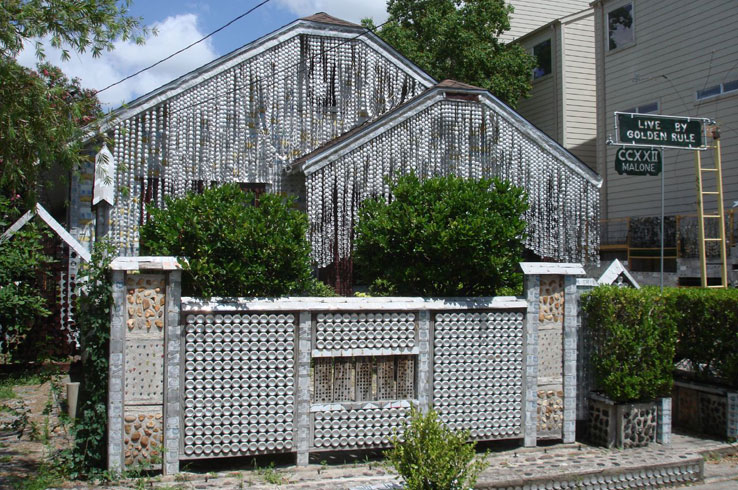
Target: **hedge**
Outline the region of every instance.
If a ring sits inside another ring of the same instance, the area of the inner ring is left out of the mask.
[[[698,378],[712,382],[716,377],[723,383],[738,388],[738,289],[719,290],[715,289],[670,289],[666,293],[669,314],[674,318],[678,328],[678,341],[675,361],[688,361]]]
[[[583,308],[587,317],[586,328],[594,347],[593,361],[596,387],[615,401],[630,401],[669,395],[675,362],[690,366],[697,379],[738,387],[738,290],[666,288],[662,297],[658,288],[635,289],[611,287],[598,287],[583,298]]]
[[[669,307],[666,301],[659,297],[657,289],[643,289],[621,288],[614,286],[600,286],[583,297],[583,308],[586,314],[586,333],[593,346],[592,362],[595,375],[595,388],[616,402],[646,401],[670,395],[673,382],[673,366],[677,337],[676,325],[671,315],[667,314]]]

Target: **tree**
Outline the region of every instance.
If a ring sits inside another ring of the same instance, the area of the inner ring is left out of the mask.
[[[158,255],[172,255],[186,258],[183,293],[197,296],[277,296],[315,292],[316,285],[312,275],[309,244],[306,237],[308,222],[305,214],[290,206],[290,201],[273,194],[259,196],[258,206],[253,194],[242,192],[236,184],[228,184],[219,187],[207,189],[201,194],[190,193],[179,199],[166,198],[166,209],[147,208],[150,218],[140,231],[143,252]]]
[[[43,174],[54,163],[67,170],[74,169],[80,161],[80,143],[81,127],[101,115],[100,105],[93,91],[81,89],[78,79],[70,80],[57,68],[49,64],[38,64],[38,72],[20,66],[14,60],[0,56],[0,104],[0,190],[7,196],[22,195],[27,205],[32,204],[35,198],[36,185]]]
[[[62,50],[62,56],[68,59],[70,50],[81,53],[90,50],[94,56],[112,48],[115,40],[132,38],[141,43],[148,30],[140,26],[140,19],[128,16],[130,1],[102,0],[77,1],[65,0],[51,2],[43,0],[4,0],[0,9],[0,91],[0,191],[7,196],[21,194],[28,205],[34,201],[37,181],[40,175],[54,164],[60,165],[63,170],[74,170],[82,160],[78,139],[82,134],[81,127],[100,115],[99,107],[93,91],[82,90],[77,80],[69,81],[58,69],[48,65],[40,65],[37,72],[19,66],[14,57],[28,44],[35,43],[37,57],[43,61],[45,41]]]
[[[528,206],[523,190],[499,179],[466,180],[455,176],[430,178],[422,182],[412,174],[401,178],[391,186],[392,198],[389,203],[379,200],[366,201],[359,212],[355,256],[356,266],[364,280],[370,283],[373,294],[388,294],[432,296],[476,296],[495,295],[502,287],[516,287],[521,281],[517,263],[521,260],[526,223],[522,217]]]
[[[14,57],[22,50],[25,41],[49,37],[51,46],[62,49],[63,58],[69,59],[69,48],[80,53],[90,50],[94,56],[99,56],[103,50],[112,50],[114,41],[118,39],[126,40],[132,38],[138,43],[143,43],[147,29],[141,27],[140,19],[129,16],[127,12],[132,0],[95,0],[79,1],[65,0],[52,2],[45,0],[4,0],[0,12],[0,54],[4,57]],[[37,56],[43,58],[43,42],[39,40],[35,42]]]
[[[509,15],[513,9],[503,0],[388,0],[387,5],[389,16],[388,22],[377,32],[380,37],[436,79],[453,79],[484,88],[514,108],[519,98],[526,96],[531,87],[531,74],[535,64],[534,58],[517,44],[504,44],[498,40],[498,36],[510,28]],[[370,29],[374,27],[371,19],[364,19],[363,24]]]

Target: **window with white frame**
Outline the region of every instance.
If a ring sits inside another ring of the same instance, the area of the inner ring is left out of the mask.
[[[696,96],[697,100],[702,100],[717,96],[725,93],[734,92],[738,92],[738,79],[726,82],[699,90],[696,92]]]
[[[634,42],[634,27],[633,2],[628,2],[608,11],[607,17],[608,27],[608,49],[613,50],[627,46]]]
[[[536,60],[536,66],[533,71],[533,79],[535,80],[551,73],[552,69],[552,45],[550,37],[549,39],[537,44],[533,48],[533,55]]]

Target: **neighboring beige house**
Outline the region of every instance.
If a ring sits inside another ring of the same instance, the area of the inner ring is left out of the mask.
[[[618,175],[614,168],[615,147],[606,145],[608,137],[615,137],[613,112],[617,111],[653,113],[677,116],[704,117],[715,120],[720,128],[722,147],[724,202],[727,212],[738,199],[738,29],[738,6],[734,0],[674,0],[667,2],[656,0],[599,0],[594,2],[597,58],[598,98],[597,171],[604,179],[605,185],[602,191],[602,218],[609,219],[601,237],[604,250],[629,238],[631,248],[634,235],[633,218],[660,215],[660,177]],[[696,220],[687,216],[697,213],[695,157],[693,151],[664,150],[665,214],[672,217],[673,231],[666,234],[676,254],[682,257],[690,257],[694,253]],[[735,221],[728,213],[728,245],[735,245]],[[713,152],[706,151],[702,153],[704,167],[713,164]],[[644,242],[647,231],[646,220],[641,220],[639,232]],[[693,276],[680,261],[679,277]],[[706,201],[705,209],[715,208],[715,202]],[[713,142],[708,132],[707,144]],[[732,261],[737,253],[734,247]]]
[[[552,21],[520,37],[516,41],[537,58],[539,64],[534,71],[530,96],[519,101],[517,109],[523,116],[558,142],[590,167],[596,170],[596,70],[594,40],[594,10],[590,7],[583,10]]]
[[[511,28],[499,37],[504,42],[510,42],[528,34],[542,26],[555,20],[585,9],[589,6],[590,0],[559,0],[553,1],[531,0],[508,0],[506,3],[513,6],[514,11],[510,18]]]
[[[606,182],[601,193],[601,241],[604,260],[618,257],[627,261],[632,270],[655,272],[658,268],[658,229],[660,210],[660,177],[618,175],[614,167],[615,146],[605,144],[610,137],[615,138],[614,111],[711,118],[718,123],[721,135],[725,210],[732,282],[738,280],[738,206],[738,166],[738,29],[738,9],[735,0],[708,0],[701,2],[686,0],[612,0],[548,2],[525,0],[512,0],[511,28],[501,39],[518,42],[538,58],[530,98],[519,100],[518,109],[521,114],[598,172]],[[696,269],[697,239],[696,176],[693,150],[664,150],[666,234],[666,269],[671,272],[669,283],[694,284],[700,272]],[[713,152],[702,153],[704,167],[713,164]],[[706,212],[716,208],[716,201],[708,196],[705,203]],[[717,277],[717,268],[708,269],[708,276]],[[641,275],[638,279],[647,284],[649,279]],[[706,189],[715,184],[707,178]],[[708,131],[707,143],[713,143]]]

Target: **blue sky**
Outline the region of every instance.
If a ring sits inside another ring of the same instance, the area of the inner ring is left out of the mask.
[[[142,18],[146,25],[155,26],[159,32],[158,36],[151,37],[143,47],[129,42],[117,42],[115,50],[95,59],[88,54],[72,54],[69,62],[62,62],[58,51],[46,45],[47,60],[59,66],[71,77],[78,77],[85,88],[100,89],[163,58],[209,33],[260,3],[262,0],[206,0],[200,1],[178,0],[133,0],[131,15]],[[378,24],[386,19],[386,0],[272,0],[202,43],[166,62],[122,84],[98,94],[105,110],[113,109],[170,81],[301,17],[322,11],[340,18],[358,23],[362,17],[372,17]],[[19,54],[18,61],[27,66],[33,66],[36,61],[32,47]]]

